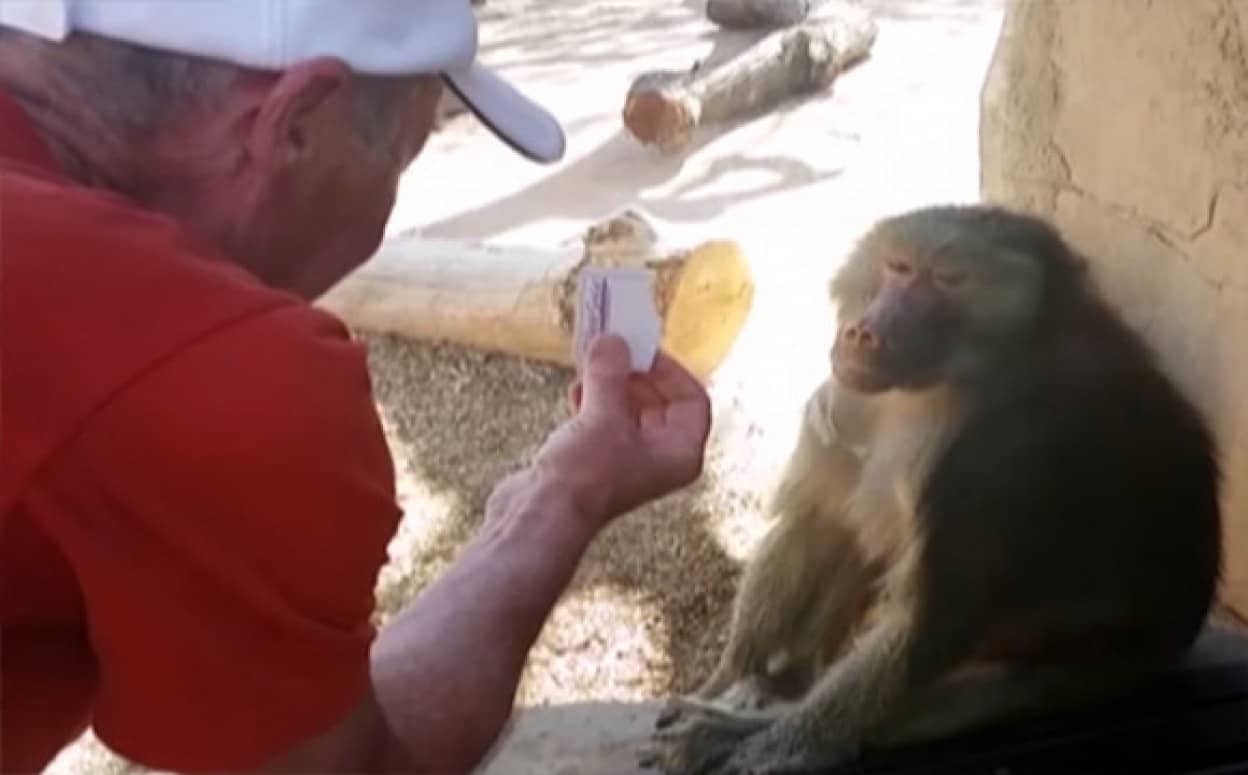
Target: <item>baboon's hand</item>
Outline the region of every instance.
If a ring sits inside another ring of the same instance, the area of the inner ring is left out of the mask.
[[[710,771],[714,775],[795,775],[815,772],[838,765],[848,760],[848,751],[823,742],[793,720],[785,719],[746,739],[721,766]]]
[[[657,716],[654,726],[660,731],[691,714],[718,719],[724,726],[735,726],[746,732],[753,732],[766,726],[783,712],[784,705],[763,693],[751,682],[747,680],[734,684],[714,699],[708,699],[698,694],[688,695],[675,695],[669,698]]]
[[[654,723],[654,729],[659,730],[666,729],[684,717],[688,709],[683,695],[670,696],[659,711]]]
[[[655,768],[667,775],[711,775],[721,772],[720,768],[747,738],[771,722],[763,719],[752,720],[747,723],[738,718],[712,716],[695,713],[660,730],[653,735],[651,744],[639,757],[641,767]]]

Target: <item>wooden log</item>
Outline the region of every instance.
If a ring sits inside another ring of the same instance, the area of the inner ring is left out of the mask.
[[[728,29],[740,30],[788,27],[804,21],[811,10],[811,0],[706,0],[706,14],[708,19],[719,26]]]
[[[655,233],[646,221],[632,212],[596,225],[574,243],[550,247],[501,246],[401,235],[391,239],[367,262],[316,301],[359,331],[390,333],[430,341],[446,341],[520,357],[571,366],[573,313],[578,273],[586,266],[642,266],[652,271],[656,307],[663,322],[662,348],[703,379],[708,378],[729,352],[750,311],[755,287],[744,256],[734,242],[713,240],[685,250],[661,250]]]
[[[842,72],[866,56],[874,43],[878,29],[868,11],[837,4],[795,26],[771,32],[733,58],[710,68],[696,65],[688,71],[659,71],[640,75],[630,87],[622,113],[624,125],[637,140],[669,154],[687,147],[696,128],[725,123],[767,111],[792,96],[824,90]]]

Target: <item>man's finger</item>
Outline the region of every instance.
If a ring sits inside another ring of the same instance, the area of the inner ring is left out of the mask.
[[[712,407],[708,392],[698,379],[678,362],[660,351],[650,372],[647,376],[647,381],[665,402],[665,425],[697,435],[704,444],[712,419]]]
[[[630,396],[639,408],[663,409],[668,403],[648,379],[634,377],[629,384],[629,390]]]
[[[631,354],[626,340],[615,334],[606,333],[596,337],[589,347],[581,371],[581,401],[583,406],[590,407],[594,406],[615,407],[627,404],[628,386],[631,369]]]
[[[705,388],[696,377],[677,361],[661,350],[656,353],[654,362],[647,376],[648,380],[665,400],[671,402],[698,397],[705,393]]]

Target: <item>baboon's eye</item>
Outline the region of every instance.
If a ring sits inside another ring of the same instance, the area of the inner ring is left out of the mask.
[[[937,284],[943,287],[952,289],[960,287],[967,281],[967,273],[962,270],[943,270],[934,273],[934,278]]]
[[[885,266],[887,270],[895,274],[902,275],[908,275],[913,272],[913,268],[911,264],[901,259],[893,259],[885,260]]]

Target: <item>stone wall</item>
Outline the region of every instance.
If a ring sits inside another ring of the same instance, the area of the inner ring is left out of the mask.
[[[1228,547],[1225,599],[1237,612],[1248,616],[1248,3],[1243,0],[1011,0],[982,95],[981,146],[983,199],[1026,209],[1051,217],[1094,262],[1104,290],[1157,349],[1163,363],[1211,419],[1220,437],[1227,480],[1225,508]]]

